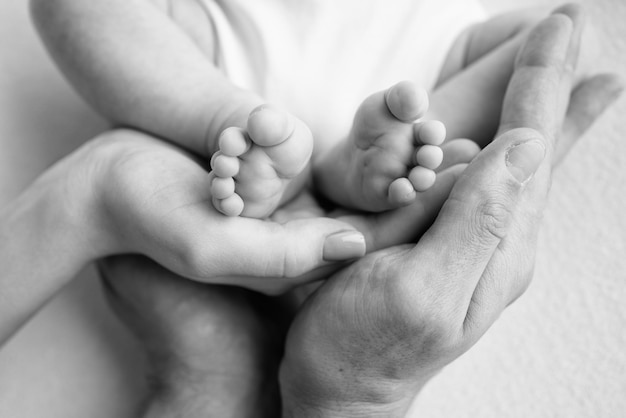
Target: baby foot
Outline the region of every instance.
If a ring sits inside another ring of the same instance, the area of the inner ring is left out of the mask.
[[[346,141],[339,149],[327,156],[316,173],[317,185],[333,200],[341,204],[366,211],[382,211],[408,204],[416,198],[417,194],[430,188],[436,180],[435,170],[442,162],[443,154],[440,146],[445,138],[445,127],[440,121],[413,122],[425,114],[428,107],[428,94],[410,82],[405,81],[368,97],[357,110],[352,129]]]
[[[293,116],[270,105],[262,105],[253,110],[248,117],[246,129],[231,127],[224,130],[219,138],[219,150],[211,158],[211,192],[215,208],[224,214],[230,216],[242,216],[256,218],[266,218],[280,205],[294,196],[304,185],[313,148],[313,140],[311,132],[303,122]]]

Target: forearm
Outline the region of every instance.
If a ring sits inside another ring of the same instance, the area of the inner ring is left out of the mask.
[[[110,0],[97,2],[78,0],[31,0],[31,7],[35,23],[51,54],[68,79],[91,104],[113,123],[136,128],[168,139],[201,155],[206,155],[215,149],[216,138],[226,126],[242,124],[249,111],[262,102],[258,97],[235,86],[226,79],[211,61],[209,46],[212,40],[209,35],[203,37],[204,50],[179,27],[169,15],[147,0]],[[173,3],[171,7],[193,7],[194,2]],[[211,33],[209,20],[200,23],[206,32]],[[197,16],[203,16],[202,12],[192,11]]]
[[[48,171],[16,199],[0,211],[0,264],[2,268],[0,275],[0,345],[4,342],[33,314],[52,296],[67,283],[87,262],[106,250],[107,241],[101,237],[96,237],[97,222],[90,214],[90,194],[84,177],[72,170],[74,163],[73,158],[64,160]]]
[[[170,382],[172,385],[162,386],[157,382],[152,381],[152,390],[142,406],[141,416],[145,418],[166,418],[174,416],[189,418],[205,418],[209,417],[222,418],[279,418],[279,405],[276,394],[271,392],[274,387],[273,382],[261,381],[245,376],[238,377],[221,374],[214,374],[191,381],[183,377]]]

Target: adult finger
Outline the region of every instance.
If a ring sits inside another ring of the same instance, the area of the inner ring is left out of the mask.
[[[461,299],[458,305],[468,309],[460,312],[464,315],[463,330],[466,341],[471,344],[479,338],[497,318],[505,308],[515,301],[527,288],[532,278],[539,224],[549,181],[548,176],[537,174],[518,201],[518,208],[512,215],[513,219],[505,237],[498,245],[496,250],[471,294],[471,301],[467,305],[467,299]],[[614,75],[600,75],[586,81],[574,91],[569,112],[576,112],[568,115],[579,124],[572,125],[576,130],[569,134],[572,140],[576,140],[606,107],[621,89],[621,81]],[[584,103],[590,97],[598,98],[600,102]],[[549,164],[544,164],[544,173],[549,173]],[[558,152],[564,144],[559,142]]]
[[[566,115],[561,138],[558,143],[555,152],[555,163],[560,162],[569,151],[577,140],[585,133],[604,112],[622,93],[624,89],[624,79],[616,74],[598,74],[582,81],[576,86],[571,95]]]
[[[561,125],[558,115],[562,82],[569,54],[574,25],[571,19],[561,14],[554,14],[540,22],[531,32],[520,53],[505,99],[499,136],[471,163],[455,187],[435,223],[415,248],[412,258],[416,260],[433,259],[438,260],[434,267],[450,279],[451,293],[457,295],[456,305],[467,306],[477,284],[499,245],[508,233],[510,224],[516,212],[520,212],[530,207],[517,207],[526,184],[537,170],[552,146],[556,131]],[[537,197],[533,205],[543,205],[544,195]],[[543,188],[547,188],[547,181],[541,181]]]
[[[441,286],[445,286],[447,290],[440,292],[455,309],[462,309],[467,306],[477,284],[502,241],[506,238],[516,213],[525,209],[518,206],[529,184],[537,180],[532,178],[543,162],[546,152],[543,138],[537,131],[530,129],[517,129],[504,133],[482,151],[467,168],[455,186],[432,227],[425,233],[409,255],[410,260],[432,260],[431,267],[442,280]]]
[[[518,298],[526,289],[532,277],[538,230],[535,226],[540,222],[542,208],[535,204],[536,195],[531,191],[525,195],[528,202],[521,202],[521,206],[528,206],[529,210],[518,213],[506,240],[500,243],[499,249],[487,267],[472,296],[472,302],[468,309],[464,326],[465,332],[479,337],[505,308]],[[568,112],[569,124],[565,123],[563,134],[567,144],[560,138],[556,152],[555,160],[561,158],[569,149],[574,141],[579,138],[582,134],[615,97],[621,89],[621,82],[617,76],[609,74],[596,76],[584,81],[573,93]],[[535,181],[533,185],[540,192],[546,188]],[[574,131],[570,132],[564,129],[568,127]]]
[[[516,212],[506,237],[501,241],[472,293],[470,302],[462,306],[467,309],[462,312],[463,317],[463,332],[468,342],[476,341],[494,322],[500,315],[502,311],[524,293],[530,283],[533,276],[539,231],[537,227],[541,222],[543,205],[536,207],[536,199],[541,189],[546,190],[537,175],[519,200],[519,206],[524,206],[528,202],[528,209]]]
[[[508,87],[503,108],[499,134],[518,128],[530,128],[536,130],[548,141],[547,145],[548,153],[553,149],[556,136],[556,132],[560,129],[562,120],[559,116],[559,111],[561,104],[562,85],[571,57],[570,51],[573,34],[580,33],[574,28],[579,22],[562,13],[556,13],[543,20],[530,33],[526,42],[521,49],[516,63],[515,70]],[[569,12],[568,8],[563,12]]]
[[[569,47],[567,51],[565,63],[561,80],[561,89],[559,115],[565,115],[568,105],[571,93],[574,76],[575,71],[578,65],[582,39],[582,35],[586,20],[586,16],[583,11],[580,5],[576,4],[566,4],[554,10],[553,14],[562,14],[568,16],[572,21],[573,25],[571,38]]]
[[[296,219],[282,224],[257,219],[220,217],[219,222],[203,213],[202,207],[198,211],[188,210],[181,214],[188,220],[177,222],[178,229],[162,251],[154,258],[161,261],[165,266],[187,277],[203,282],[240,284],[250,288],[267,289],[261,282],[272,281],[270,288],[285,289],[302,282],[322,278],[305,274],[321,268],[365,255],[366,247],[364,236],[349,224],[329,218]],[[179,248],[173,255],[172,248]],[[274,286],[278,280],[279,287]]]
[[[426,191],[419,194],[416,200],[412,204],[398,209],[377,214],[346,214],[338,215],[337,219],[352,225],[364,234],[368,252],[374,251],[392,246],[413,242],[427,230],[434,220],[449,195],[451,190],[465,168],[465,164],[458,164],[438,173],[435,185]]]

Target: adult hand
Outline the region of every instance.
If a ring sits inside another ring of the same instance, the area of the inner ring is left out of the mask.
[[[338,388],[337,408],[346,402],[359,407],[354,395],[368,385],[364,403],[372,400],[389,401],[390,397],[383,393],[389,380],[378,372],[388,366],[386,375],[406,371],[408,384],[398,385],[396,406],[404,407],[420,385],[443,365],[468,348],[499,312],[528,282],[533,257],[517,260],[517,255],[532,254],[537,224],[530,222],[544,202],[542,191],[549,171],[548,162],[532,181],[523,186],[507,173],[503,155],[507,146],[520,140],[519,131],[512,126],[472,164],[437,223],[417,247],[398,247],[373,254],[336,275],[310,300],[292,327],[287,359],[283,365],[286,408],[294,408],[296,400],[302,400],[303,417],[308,406],[331,409],[315,386],[321,380],[330,392],[338,385],[337,364],[348,364],[343,369],[346,384]],[[103,271],[113,292],[118,312],[151,351],[167,353],[168,365],[182,365],[183,371],[199,370],[191,383],[176,378],[178,368],[161,373],[158,381],[170,388],[177,382],[184,393],[186,385],[213,388],[222,381],[222,366],[257,363],[262,356],[271,365],[280,336],[266,320],[265,309],[276,310],[276,299],[242,297],[241,291],[187,282],[160,268],[148,265],[149,261],[126,258],[109,259]],[[508,121],[518,120],[517,125],[536,127],[553,144],[556,138],[549,132],[551,122],[559,122],[547,103],[534,110],[520,85],[543,98],[555,97],[555,85],[543,91],[546,78],[555,77],[553,63],[546,68],[529,66],[521,61],[507,104]],[[410,215],[419,220],[425,212],[423,206],[413,206],[396,213],[396,221],[388,214],[369,218],[347,215],[343,218],[359,223],[372,245],[391,242],[412,225]],[[603,77],[595,90],[588,88],[589,101],[573,101],[569,110],[582,115],[581,121],[593,121],[619,89],[619,84],[613,77]],[[512,208],[510,225],[501,227],[502,234],[507,234],[497,247],[489,228],[498,225],[487,203],[497,204],[500,193],[490,200],[494,192],[510,192],[521,201],[519,209]],[[295,212],[283,215],[307,217],[323,214],[319,207],[306,200]],[[194,401],[192,390],[189,396],[155,400],[158,408]],[[292,382],[294,369],[301,373],[300,384],[313,372],[312,387],[303,389]],[[274,375],[272,371],[257,374],[258,368],[250,367],[254,372],[247,377],[254,382]],[[196,399],[200,405],[210,405],[209,389]],[[541,77],[524,80],[526,70],[534,68]],[[538,53],[552,50],[534,38]],[[587,128],[583,123],[575,125],[578,137]],[[222,399],[240,400],[236,391]],[[362,367],[357,380],[351,380],[357,366]],[[237,345],[235,334],[250,342]],[[440,250],[453,245],[449,255],[442,255]],[[545,115],[554,115],[538,123],[533,119]],[[254,397],[252,389],[247,386],[242,392]],[[454,303],[460,298],[474,308]],[[223,359],[214,352],[234,354]],[[519,237],[528,222],[527,236]],[[344,344],[348,358],[340,356]],[[233,344],[246,349],[231,351]],[[215,338],[216,334],[228,336],[227,340]],[[477,298],[467,300],[473,289]],[[287,319],[292,316],[289,309],[282,317]],[[354,394],[343,392],[347,388],[354,388]],[[497,277],[504,270],[501,284]],[[258,385],[256,390],[261,393],[264,386]],[[532,131],[532,138],[542,137]],[[465,209],[458,217],[455,211]]]
[[[279,416],[280,405],[277,375],[285,332],[291,316],[286,314],[281,304],[275,299],[240,288],[210,285],[182,279],[145,257],[133,256],[120,256],[102,260],[99,264],[106,294],[114,311],[136,337],[144,349],[147,357],[148,396],[143,403],[142,416],[157,417],[180,417],[255,418]]]
[[[0,295],[7,303],[0,304],[0,343],[4,342],[40,307],[70,280],[90,261],[112,254],[137,253],[146,255],[185,277],[207,282],[240,285],[270,293],[279,292],[323,274],[325,268],[338,268],[336,263],[365,254],[365,245],[362,235],[347,223],[327,218],[286,221],[282,223],[242,218],[227,218],[214,210],[210,202],[207,172],[192,156],[164,142],[133,131],[120,130],[107,133],[89,142],[50,168],[16,199],[1,210],[0,235],[4,243],[0,256],[4,269],[0,279]]]
[[[543,21],[532,31],[520,53],[506,97],[498,136],[467,168],[455,186],[436,221],[415,246],[395,247],[372,253],[331,277],[306,302],[290,329],[281,371],[281,388],[286,416],[386,416],[404,416],[414,397],[428,379],[474,344],[506,307],[526,289],[532,276],[538,227],[546,200],[559,129],[565,116],[582,24],[580,10],[577,6],[565,6]],[[619,90],[618,80],[612,79],[614,89]]]
[[[241,317],[238,309],[242,312],[246,312],[245,303],[242,306],[241,299],[238,300],[236,295],[229,295],[229,292],[223,292],[224,288],[218,288],[211,286],[200,286],[179,280],[171,279],[173,275],[160,269],[158,274],[154,273],[152,269],[147,267],[143,270],[145,274],[150,277],[170,275],[170,285],[163,286],[164,280],[156,279],[152,287],[151,282],[141,278],[142,272],[138,269],[133,268],[133,263],[131,259],[126,258],[116,260],[115,269],[110,270],[114,273],[107,276],[112,279],[113,286],[118,289],[117,296],[131,293],[131,297],[124,297],[124,303],[130,306],[136,306],[130,311],[132,315],[136,315],[146,309],[150,306],[154,306],[151,300],[159,300],[165,295],[176,292],[176,288],[180,286],[184,287],[193,286],[193,291],[185,293],[184,297],[174,299],[184,300],[194,308],[185,310],[185,315],[179,316],[175,314],[172,318],[171,325],[168,329],[175,330],[180,327],[184,327],[184,323],[188,322],[190,318],[201,318],[196,321],[190,321],[196,324],[203,324],[207,327],[211,327],[215,320],[219,323],[221,329],[229,329],[229,325],[223,325],[231,320],[235,324],[231,329],[239,329],[236,325]],[[391,276],[398,275],[397,280],[393,280],[399,292],[403,285],[410,289],[410,280],[406,276],[406,271],[415,264],[419,264],[421,260],[417,259],[411,264],[409,259],[413,256],[412,251],[408,247],[392,249],[374,254],[339,274],[326,285],[322,289],[309,304],[292,330],[292,333],[301,332],[305,325],[315,325],[315,316],[307,316],[311,314],[311,305],[330,309],[326,312],[321,312],[319,319],[323,325],[326,319],[332,325],[335,319],[331,318],[331,313],[339,315],[346,312],[341,311],[346,305],[337,306],[332,303],[338,301],[337,297],[339,292],[335,288],[341,284],[345,285],[345,289],[352,291],[357,290],[358,281],[358,277],[349,278],[351,274],[357,274],[362,271],[364,281],[374,276],[367,269],[368,264],[375,260],[380,269],[373,273],[377,273],[386,269]],[[372,243],[378,243],[391,240],[391,234],[388,230],[389,227],[396,230],[400,230],[411,229],[401,220],[408,219],[411,212],[411,208],[405,208],[405,212],[403,212],[403,217],[395,217],[401,221],[392,222],[392,218],[388,217],[359,218],[358,222],[362,225],[366,231],[366,235]],[[602,83],[598,85],[598,90],[589,90],[591,101],[587,103],[581,101],[577,103],[575,108],[578,113],[586,116],[582,120],[593,120],[599,113],[598,109],[609,103],[611,94],[615,91],[618,85],[614,79],[606,77]],[[490,150],[476,162],[471,165],[475,167],[463,182],[464,186],[460,186],[462,192],[455,192],[455,196],[467,196],[462,191],[470,189],[474,186],[467,184],[477,178],[477,173],[482,170],[481,165],[486,165],[493,164],[494,156],[495,151]],[[190,350],[195,353],[198,353],[197,348],[201,347],[207,350],[209,345],[214,344],[219,347],[216,339],[195,338],[181,338],[188,343],[183,344],[184,348]],[[446,331],[457,325],[452,320],[448,323],[444,323],[445,317],[445,309],[439,318],[433,318],[431,318],[431,325],[435,332],[437,324],[441,325],[441,330]],[[321,335],[320,342],[312,341],[311,348],[322,350],[328,342],[328,337],[333,337],[332,332],[337,331],[336,327],[328,327],[330,335]],[[306,217],[312,214],[320,214],[320,208],[307,203],[301,209],[301,215]],[[209,307],[207,303],[210,294],[214,289],[218,289],[219,295],[219,299],[226,303],[221,304],[215,304]],[[167,333],[161,333],[151,340],[151,345],[156,345],[160,341],[161,344],[167,344],[171,339],[167,337]],[[136,330],[140,328],[148,330],[152,327],[158,327],[157,323],[150,321],[146,321],[143,326],[133,326],[132,328]],[[500,258],[496,257],[496,261],[489,262],[494,265],[491,269],[494,271],[502,267],[503,262],[502,255]],[[391,318],[404,310],[412,307],[400,304],[400,306],[394,306],[395,311],[390,314]],[[138,300],[136,297],[143,288],[151,286],[152,291],[146,293],[145,299]],[[426,311],[436,305],[437,302],[433,300],[428,300],[424,306],[418,308],[422,308]],[[375,299],[374,295],[380,296],[381,289],[378,289],[372,293],[371,298],[363,298],[364,304]],[[420,218],[421,207],[413,207],[413,218]],[[346,328],[346,336],[353,337],[352,331],[355,331],[354,323],[347,322],[348,325],[352,325],[353,329]],[[246,363],[246,356],[254,356],[254,352],[240,353],[242,363]],[[519,279],[518,272],[513,272],[509,278],[510,282],[515,282]],[[303,405],[314,405],[318,399],[315,398],[303,401]],[[443,352],[445,355],[443,361],[456,355],[452,350],[449,352]],[[408,318],[408,326],[417,326],[419,325],[414,318]],[[509,99],[509,104],[520,99],[520,94],[519,90],[516,95]],[[432,343],[445,344],[445,341],[441,341],[441,338],[447,338],[447,334],[431,342],[432,349]],[[166,312],[170,311],[170,305],[160,303],[155,306],[160,306],[164,307],[163,311]],[[355,339],[351,347],[358,346],[363,339]],[[449,283],[441,283],[444,288],[453,288],[453,284]],[[522,246],[528,245],[532,250],[532,240],[518,245]],[[364,335],[372,336],[372,329],[365,329]],[[320,376],[327,371],[324,367],[320,367],[318,370]],[[532,265],[531,261],[527,261],[523,266],[516,266],[521,270],[525,266]],[[454,221],[454,219],[448,219],[451,225],[458,225],[460,221]],[[495,179],[488,181],[483,178],[483,183],[495,184]],[[315,327],[310,332],[306,341],[311,342],[310,337],[315,331]],[[398,264],[388,264],[387,261],[398,259]],[[391,324],[390,330],[398,330],[397,324]],[[405,339],[404,344],[405,348],[413,342]],[[487,283],[488,289],[489,279],[479,279],[479,282]],[[293,362],[294,343],[290,347],[292,356],[291,361]],[[231,302],[233,306],[238,306],[241,308],[233,310],[229,308]],[[380,276],[377,283],[384,283],[384,276]],[[515,249],[507,249],[506,254],[515,253]],[[403,296],[406,298],[415,295],[415,291]],[[452,269],[448,268],[447,273],[454,278]],[[123,274],[123,268],[127,268],[131,274]],[[151,312],[157,318],[162,317],[164,313],[158,314]],[[402,355],[402,345],[398,344],[399,349],[398,354]],[[436,225],[441,225],[447,223],[440,219]],[[580,125],[579,135],[584,130],[585,126]],[[189,331],[189,337],[199,331]],[[419,386],[415,378],[412,387]],[[461,349],[459,345],[454,347],[455,352]],[[420,333],[415,338],[424,337],[424,333]],[[396,340],[401,337],[406,337],[406,335],[396,335]],[[274,304],[276,300],[266,301],[266,303]],[[353,220],[358,217],[355,215],[351,215],[350,219]],[[346,340],[338,337],[337,342],[345,341]],[[443,306],[451,306],[450,300]],[[427,372],[421,380],[425,380],[428,376]],[[381,306],[372,304],[371,309]],[[286,361],[284,370],[289,371]],[[463,260],[455,260],[454,261],[462,264]],[[438,370],[436,363],[432,370]],[[403,280],[399,280],[401,275],[405,275]],[[484,285],[476,286],[477,289],[486,286]],[[340,298],[339,302],[346,302],[346,300]],[[372,353],[362,353],[362,357],[367,355]],[[344,400],[350,399],[349,393]],[[332,365],[332,358],[327,364]],[[219,376],[212,375],[212,377],[219,379]],[[181,354],[177,349],[172,351]],[[261,322],[255,324],[262,327]],[[537,110],[536,113],[540,114],[541,110]],[[468,256],[468,260],[471,261],[472,257]],[[293,390],[298,391],[297,385]],[[476,225],[475,221],[469,225]],[[434,322],[439,319],[443,322]],[[406,370],[413,371],[410,367]],[[288,396],[287,399],[295,400]],[[357,304],[356,307],[364,307]],[[424,322],[428,325],[428,319]],[[411,275],[411,279],[416,278]],[[347,319],[344,314],[343,319]],[[366,314],[364,318],[369,318]],[[185,329],[191,330],[193,327]],[[146,317],[142,318],[145,322]],[[603,106],[597,106],[601,103]],[[525,113],[528,114],[528,108]],[[125,286],[131,286],[130,289]],[[403,312],[407,314],[408,310]],[[411,352],[415,351],[413,347]],[[523,222],[518,220],[517,223]],[[466,238],[470,239],[471,235]],[[570,109],[575,106],[573,104]],[[523,279],[519,282],[523,283]],[[212,314],[204,314],[208,312]],[[450,339],[449,343],[453,343]],[[366,372],[363,376],[367,376]],[[395,295],[397,300],[398,295]],[[384,338],[381,333],[381,338]],[[376,361],[371,362],[376,364]],[[365,345],[362,347],[369,347]],[[398,368],[403,367],[399,365]]]
[[[368,252],[408,242],[421,236],[437,213],[447,195],[443,195],[459,175],[462,167],[453,167],[451,171],[446,168],[471,160],[476,151],[472,141],[484,147],[492,141],[500,125],[501,108],[519,51],[532,26],[540,21],[536,10],[521,14],[517,12],[501,16],[485,23],[477,36],[495,38],[487,41],[478,42],[479,48],[471,48],[468,38],[460,43],[470,49],[463,52],[464,61],[463,65],[445,70],[444,77],[431,94],[430,117],[445,121],[449,138],[472,138],[472,140],[455,139],[444,144],[444,160],[438,186],[430,197],[416,202],[411,206],[367,218],[335,213],[336,218],[353,224],[365,234]],[[553,160],[554,166],[558,165],[587,130],[614,101],[622,91],[622,81],[614,74],[596,74],[583,76],[586,71],[577,71],[575,67],[568,76],[567,91],[562,92],[561,106],[567,109],[564,116],[558,123]],[[582,65],[587,71],[590,64],[590,53],[582,51],[584,59]],[[583,39],[579,37],[575,46],[577,52]],[[583,21],[578,28],[582,35]]]
[[[371,245],[382,246],[410,241],[433,220],[461,171],[459,167],[442,171],[435,186],[421,195],[412,208],[382,216],[354,214],[341,219],[320,216],[325,214],[315,203],[305,209],[316,212],[316,216],[307,216],[297,219],[291,213],[288,219],[278,214],[274,221],[239,217],[225,217],[214,209],[210,201],[207,172],[200,162],[190,154],[161,140],[130,130],[116,130],[104,134],[86,145],[79,153],[93,181],[95,217],[100,230],[100,255],[140,253],[147,256],[181,276],[206,283],[236,285],[270,294],[278,294],[304,283],[324,278],[342,266],[341,262],[365,255],[366,243],[362,233],[354,228],[363,227],[372,238],[370,223],[388,232],[389,238],[369,240]],[[399,219],[405,228],[397,228]]]
[[[100,180],[93,186],[100,214],[99,219],[105,219],[102,227],[110,245],[103,254],[139,253],[146,255],[173,271],[185,277],[204,282],[239,285],[269,293],[279,292],[309,280],[338,262],[355,258],[365,254],[365,245],[362,235],[347,223],[327,218],[286,221],[282,223],[240,217],[234,218],[226,217],[216,211],[210,202],[207,172],[202,165],[189,154],[162,141],[134,131],[119,130],[106,133],[89,145],[92,149],[90,161],[96,161]]]
[[[513,70],[516,57],[531,28],[546,15],[538,9],[512,11],[471,27],[462,34],[449,54],[437,84],[431,95],[430,117],[445,121],[449,138],[470,138],[483,148],[491,142],[499,126],[503,100]],[[574,88],[571,92],[569,108],[560,131],[560,141],[555,154],[556,161],[560,161],[584,131],[604,109],[610,101],[597,99],[614,94],[615,82],[613,74],[600,74],[589,76],[595,63],[594,59],[598,49],[591,33],[581,39],[583,46],[574,78]]]

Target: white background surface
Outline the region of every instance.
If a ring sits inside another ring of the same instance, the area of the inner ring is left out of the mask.
[[[624,137],[625,98],[619,104],[585,137],[555,175],[551,200],[547,209],[539,245],[535,280],[525,295],[510,308],[474,348],[439,375],[424,389],[417,405],[425,417],[621,417],[626,415],[626,260],[626,141]],[[95,274],[89,268],[49,304],[0,352],[0,417],[100,418],[131,417],[142,391],[141,357],[131,338],[106,309]],[[25,1],[3,0],[0,4],[0,206],[12,198],[50,164],[105,127],[104,123],[82,104],[57,73],[41,47],[28,19]],[[598,27],[601,38],[598,68],[626,74],[626,2],[622,0],[587,0],[591,23]],[[488,0],[489,9],[502,10],[518,1]],[[556,4],[552,0],[531,3]]]

